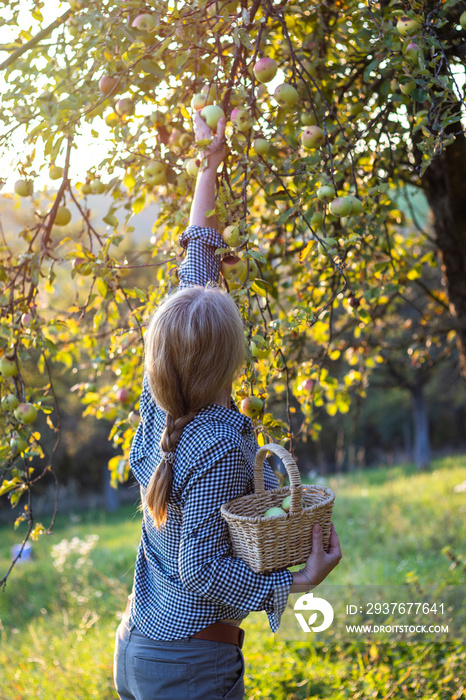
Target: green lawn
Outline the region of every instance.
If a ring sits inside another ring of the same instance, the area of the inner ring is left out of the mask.
[[[33,544],[34,559],[15,568],[0,599],[0,700],[42,698],[50,700],[116,699],[112,678],[113,637],[131,585],[141,518],[136,506],[122,508],[115,514],[92,512],[60,516],[51,536],[43,536]],[[411,467],[375,469],[331,479],[327,482],[336,494],[334,518],[345,556],[328,581],[334,584],[399,584],[415,580],[422,584],[464,584],[465,493],[453,491],[455,486],[466,480],[466,456],[435,461],[428,473],[418,473]],[[466,697],[460,681],[465,678],[465,650],[459,639],[446,643],[373,643],[357,640],[350,642],[287,642],[271,635],[265,613],[252,613],[245,622],[246,698],[265,700],[371,698],[391,699],[410,698],[453,700]],[[2,573],[8,566],[11,546],[19,540],[20,533],[1,527],[0,565]],[[60,569],[53,564],[68,550]],[[66,539],[68,544],[59,546],[52,557],[52,548]],[[96,542],[85,539],[97,534]]]

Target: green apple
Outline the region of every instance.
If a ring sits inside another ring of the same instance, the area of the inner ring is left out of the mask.
[[[66,226],[71,220],[72,216],[70,211],[67,207],[63,206],[58,208],[53,224],[57,226]]]
[[[198,171],[199,173],[200,160],[197,158],[191,158],[186,161],[185,166],[186,172],[192,177],[197,177]]]
[[[228,226],[223,230],[222,235],[225,244],[231,247],[238,247],[244,240],[240,230],[239,224],[233,224]]]
[[[96,194],[100,194],[104,193],[106,188],[104,183],[98,178],[96,178],[90,183],[92,192]]]
[[[199,93],[194,94],[191,101],[191,108],[196,111],[200,111],[205,107],[213,104],[213,98],[207,90],[204,90]]]
[[[135,109],[135,105],[133,100],[129,98],[123,98],[118,100],[115,106],[115,110],[119,116],[130,116],[134,113]]]
[[[270,346],[266,339],[259,335],[255,335],[252,339],[251,344],[251,351],[253,356],[258,359],[264,359],[270,355]]]
[[[406,36],[411,35],[417,32],[421,28],[421,24],[418,20],[408,16],[403,16],[398,19],[397,26],[397,30],[402,36]]]
[[[416,62],[418,58],[420,51],[419,45],[412,41],[410,41],[403,50],[404,55],[406,59],[412,63]]]
[[[103,418],[109,421],[114,421],[118,414],[118,410],[116,406],[111,404],[100,406],[97,412],[97,416],[100,418]]]
[[[352,201],[350,197],[338,197],[331,201],[329,205],[329,209],[331,214],[337,217],[343,217],[349,215],[352,211]]]
[[[275,76],[277,72],[278,68],[277,63],[272,59],[268,57],[265,57],[260,59],[254,64],[253,71],[256,78],[260,83],[267,83],[271,81]]]
[[[130,403],[133,401],[133,395],[131,391],[130,391],[126,388],[122,388],[117,391],[116,395],[116,399],[121,403],[125,404]]]
[[[281,504],[282,509],[286,512],[290,512],[289,511],[291,507],[291,494],[284,498]],[[302,507],[305,508],[306,504],[304,498],[302,498]]]
[[[166,165],[158,161],[150,161],[144,169],[144,175],[146,180],[149,185],[154,186],[164,184],[166,183]]]
[[[51,180],[55,180],[60,179],[63,175],[63,168],[59,166],[53,165],[51,165],[49,169],[49,176]]]
[[[461,26],[463,30],[466,30],[466,11],[464,11],[461,15],[459,21]]]
[[[363,209],[363,205],[360,199],[358,198],[354,195],[349,195],[345,198],[351,201],[351,215],[357,215],[362,213]]]
[[[263,138],[259,137],[254,139],[253,146],[255,152],[259,155],[263,156],[267,154],[269,150],[270,146],[270,142]]]
[[[301,115],[300,120],[302,125],[305,126],[312,126],[316,125],[316,117],[314,113],[309,111],[310,112],[303,112]]]
[[[254,258],[250,257],[248,260],[249,266],[249,273],[248,278],[249,280],[253,280],[257,278],[259,274],[258,266]]]
[[[286,515],[286,511],[279,507],[270,507],[272,508],[267,509],[263,516],[264,517],[268,518],[269,517],[274,517]]]
[[[92,187],[89,181],[84,182],[86,183],[82,183],[82,184],[80,187],[80,191],[83,195],[87,195],[92,193]]]
[[[264,406],[263,402],[259,397],[253,396],[248,396],[242,400],[241,405],[241,410],[243,414],[250,418],[257,418],[262,411]]]
[[[310,223],[312,227],[319,228],[322,226],[323,220],[323,214],[320,212],[314,212],[314,213],[311,218]]]
[[[231,113],[231,120],[235,129],[243,133],[247,132],[252,127],[253,121],[249,112],[244,109],[240,108],[234,108]]]
[[[100,79],[98,84],[100,92],[101,92],[105,95],[109,95],[114,92],[119,82],[119,79],[107,75],[103,75]]]
[[[23,452],[27,447],[27,441],[16,432],[14,432],[10,441],[10,446],[15,456]]]
[[[111,128],[112,128],[121,122],[118,114],[114,112],[111,112],[105,119],[105,123]]]
[[[274,97],[277,102],[282,106],[287,108],[291,108],[295,106],[298,101],[299,97],[298,92],[294,86],[288,83],[283,83],[278,85],[274,92]]]
[[[2,397],[1,404],[2,409],[6,411],[14,411],[19,404],[19,401],[15,394],[10,393]]]
[[[291,495],[287,495],[283,500],[281,504],[281,508],[286,512],[288,512],[290,510],[291,504]]]
[[[33,195],[33,185],[32,181],[27,181],[21,179],[15,182],[14,189],[15,193],[22,197],[27,197]]]
[[[201,118],[202,118],[213,132],[216,132],[218,121],[225,116],[223,109],[218,105],[208,105],[202,109],[200,113]]]
[[[139,31],[148,32],[154,31],[157,25],[157,20],[155,15],[148,13],[142,13],[136,17],[133,21],[131,26]]]
[[[231,289],[235,289],[241,286],[246,279],[247,273],[247,266],[244,260],[232,254],[229,254],[223,258],[221,262],[221,272],[223,276],[227,281]]]
[[[322,146],[325,141],[325,134],[323,130],[319,127],[315,125],[306,127],[301,135],[301,142],[304,148],[308,150],[314,149],[318,147]]]
[[[10,359],[4,356],[0,360],[0,375],[8,377],[16,376],[18,373],[18,369],[16,364],[14,360]]]
[[[335,191],[333,187],[329,185],[324,185],[319,187],[317,191],[317,198],[321,201],[327,200],[328,201],[332,200],[335,196]]]
[[[17,420],[21,423],[25,425],[30,424],[36,420],[37,416],[37,410],[34,405],[30,403],[25,402],[19,404],[14,411],[14,415]]]
[[[405,83],[400,83],[400,89],[403,95],[408,96],[409,96],[412,91],[416,88],[416,84],[415,80],[411,80]]]

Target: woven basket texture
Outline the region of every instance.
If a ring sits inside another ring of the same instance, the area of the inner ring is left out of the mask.
[[[321,525],[324,549],[328,552],[330,536],[333,505],[335,497],[330,489],[318,486],[302,485],[298,468],[288,451],[280,445],[270,443],[260,448],[256,455],[254,469],[254,493],[234,499],[222,505],[221,513],[228,526],[234,554],[245,561],[251,569],[258,573],[268,573],[304,563],[312,550],[312,530],[316,521]],[[267,452],[273,452],[282,460],[290,480],[290,486],[268,490],[264,490],[263,471],[263,462]],[[263,517],[266,510],[274,506],[280,506],[284,498],[291,494],[291,506],[289,512],[283,515]],[[306,505],[303,509],[303,499]]]

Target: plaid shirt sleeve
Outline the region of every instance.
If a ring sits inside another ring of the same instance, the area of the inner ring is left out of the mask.
[[[281,616],[286,606],[292,578],[291,572],[287,570],[265,574],[257,574],[241,559],[233,556],[227,525],[220,512],[220,506],[227,501],[245,493],[247,472],[244,455],[240,448],[224,442],[224,454],[210,463],[205,454],[184,489],[183,518],[179,559],[180,574],[184,587],[206,598],[220,603],[225,602],[240,609],[249,610],[265,610],[269,619],[270,628],[274,632],[279,628]]]
[[[186,257],[178,269],[179,288],[195,285],[206,286],[209,282],[218,283],[221,261],[220,256],[215,254],[215,250],[219,248],[225,248],[225,244],[219,232],[213,228],[192,225],[185,230],[180,237],[179,241],[182,247],[187,249]]]

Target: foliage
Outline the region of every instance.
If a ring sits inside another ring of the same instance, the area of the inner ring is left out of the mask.
[[[33,560],[20,565],[0,598],[2,690],[6,697],[29,697],[85,700],[95,697],[105,700],[116,697],[112,681],[112,657],[115,630],[131,586],[136,547],[140,536],[140,518],[133,507],[126,507],[115,514],[95,513],[59,515],[53,534],[33,544]],[[331,575],[332,584],[403,583],[411,576],[425,585],[436,583],[461,584],[464,579],[458,542],[464,541],[464,521],[461,517],[462,495],[453,488],[466,480],[466,457],[451,458],[435,462],[432,472],[419,474],[408,468],[374,469],[330,481],[336,493],[335,519],[345,557]],[[445,644],[370,643],[356,639],[351,644],[286,642],[271,635],[264,613],[251,613],[245,621],[246,697],[264,700],[329,698],[330,700],[384,698],[391,692],[394,697],[428,699],[462,698],[461,679],[464,674],[464,638]],[[3,568],[9,559],[9,549],[18,539],[9,527],[1,527],[0,564]],[[76,550],[86,546],[92,535],[99,536],[77,571],[72,565],[76,554],[63,546],[64,540]],[[52,551],[66,551],[62,573],[56,569]],[[447,542],[449,551],[443,555],[442,550]]]
[[[462,69],[464,32],[459,25],[462,2],[323,3],[221,2],[162,0],[154,5],[132,0],[71,1],[65,13],[47,28],[42,0],[11,1],[1,22],[11,30],[12,41],[1,48],[11,54],[2,64],[5,87],[0,122],[2,151],[14,151],[17,138],[25,140],[13,163],[19,178],[32,183],[51,166],[64,168],[46,211],[33,193],[34,218],[21,232],[19,247],[4,239],[0,272],[2,314],[0,333],[1,358],[13,365],[14,376],[1,375],[1,396],[11,393],[41,410],[59,441],[60,415],[52,380],[52,364],[67,372],[87,368],[88,378],[74,385],[87,414],[114,421],[111,436],[121,453],[108,463],[115,483],[128,477],[127,457],[140,383],[140,347],[145,323],[161,296],[176,282],[177,239],[186,224],[194,183],[185,169],[185,161],[196,155],[189,107],[193,96],[205,87],[230,117],[233,106],[246,109],[253,127],[243,132],[228,126],[229,157],[220,176],[217,213],[221,226],[237,224],[244,238],[237,251],[249,264],[247,279],[238,290],[231,289],[243,313],[248,344],[259,333],[271,344],[269,357],[250,360],[235,388],[238,400],[251,393],[286,404],[286,420],[278,420],[266,411],[257,424],[261,440],[293,441],[294,435],[318,437],[313,407],[323,406],[330,415],[347,414],[353,396],[364,396],[368,373],[385,359],[381,349],[385,321],[438,259],[421,231],[399,229],[406,219],[391,197],[406,182],[419,185],[427,167],[461,132],[462,93],[457,76]],[[34,523],[30,494],[34,483],[53,468],[54,445],[40,470],[32,470],[29,461],[43,453],[40,430],[22,424],[7,407],[2,427],[0,457],[4,465],[2,491],[13,505],[22,499],[31,537],[45,530]],[[150,249],[128,251],[125,244],[133,215],[155,200],[160,206]],[[97,144],[106,138],[107,152],[85,172],[79,172],[80,138],[84,132]],[[104,190],[113,200],[99,232],[89,212],[86,196]],[[275,59],[280,71],[275,83],[258,84],[252,67],[261,55]],[[316,196],[320,187],[329,186],[335,195],[356,197],[347,216],[332,214],[329,199]],[[272,94],[278,81],[296,87],[298,103],[281,107]],[[435,293],[423,318],[426,329],[433,314],[447,315],[445,291]],[[59,209],[72,201],[79,210],[79,222],[66,229],[59,225]],[[318,125],[324,133],[321,147],[304,148],[301,132]],[[150,161],[164,163],[163,183],[153,187],[144,169]],[[72,277],[74,302],[60,304],[59,280]],[[398,29],[398,20],[404,15],[415,21],[412,40]],[[149,32],[134,27],[134,19],[146,11],[154,24]],[[271,142],[267,155],[258,155],[253,147],[257,135]],[[103,75],[115,79],[109,94],[98,89]],[[138,273],[149,268],[153,277],[142,287]],[[454,334],[438,340],[439,352],[454,341]],[[293,418],[296,399],[301,409],[300,425]],[[341,357],[340,369],[334,374],[331,363]],[[25,380],[33,366],[34,382]],[[260,265],[256,276],[252,261]],[[25,11],[28,29],[22,26]]]

